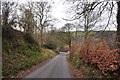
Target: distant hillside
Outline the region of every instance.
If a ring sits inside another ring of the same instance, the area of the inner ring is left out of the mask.
[[[110,39],[115,40],[116,36],[116,31],[90,31],[89,34],[91,36],[93,36],[97,38]],[[77,36],[81,37],[79,36],[84,36],[85,32],[83,31],[77,31],[77,35]],[[76,34],[76,32],[74,31],[71,32],[74,37]]]
[[[90,35],[95,37],[104,39],[109,40],[115,40],[116,38],[116,32],[114,31],[102,31],[104,32],[100,31],[96,31],[96,32],[97,33],[93,34]]]
[[[94,37],[101,39],[103,39],[107,41],[110,47],[111,45],[111,48],[116,48],[117,47],[115,43],[116,37],[116,31],[90,31],[89,36]],[[77,39],[79,42],[80,44],[83,40],[83,36],[85,35],[85,32],[83,31],[78,31],[77,34]],[[76,33],[77,32],[73,31],[71,32],[74,38],[76,38]],[[73,41],[74,41],[74,40],[73,39]]]
[[[114,49],[112,48],[117,48],[116,41],[116,31],[97,31],[96,33],[91,35],[91,36],[95,36],[94,37],[106,40],[107,44],[111,47],[110,48]]]

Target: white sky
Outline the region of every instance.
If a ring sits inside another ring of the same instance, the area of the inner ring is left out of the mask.
[[[52,3],[55,3],[53,4],[52,5],[52,13],[51,13],[54,18],[58,19],[58,21],[53,25],[58,28],[59,28],[63,26],[65,26],[63,25],[67,22],[61,18],[65,18],[66,16],[67,6],[70,6],[68,4],[64,4],[65,0],[44,0]],[[12,0],[13,1],[17,1],[21,3],[26,3],[28,1],[41,1],[39,0]],[[8,0],[10,1],[12,1],[10,0]],[[5,1],[6,1],[7,0],[5,0]]]
[[[67,5],[64,4],[64,1],[66,0],[53,0],[54,2],[53,9],[52,10],[52,14],[56,19],[57,17],[58,21],[55,25],[56,27],[60,27],[65,26],[63,25],[67,22],[61,18],[65,18],[66,16]]]
[[[65,23],[67,23],[68,21],[63,20],[63,18],[66,18],[69,17],[69,15],[65,13],[69,10],[70,4],[64,3],[66,0],[47,0],[48,1],[51,2],[55,4],[52,4],[52,15],[54,18],[58,19],[58,21],[54,25],[56,28],[60,28],[60,27],[64,26]],[[12,0],[12,1],[18,1],[19,3],[26,3],[27,1],[40,1],[40,0]],[[108,30],[116,30],[115,26],[111,26],[110,28],[108,28]],[[11,1],[11,0],[8,0],[8,1]],[[4,1],[4,0],[3,0]],[[5,1],[6,1],[6,0]],[[46,0],[45,0],[46,1]]]

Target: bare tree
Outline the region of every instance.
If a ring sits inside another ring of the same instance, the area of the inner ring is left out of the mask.
[[[20,15],[22,15],[22,16],[20,20],[21,24],[20,22],[21,26],[23,26],[25,32],[33,33],[35,34],[32,34],[36,40],[37,40],[41,47],[43,46],[44,42],[44,34],[46,30],[46,27],[50,25],[52,23],[50,23],[52,20],[50,13],[51,9],[51,6],[48,2],[44,1],[41,1],[37,2],[28,2],[28,3],[23,5],[23,3],[20,7],[20,10],[24,13]]]
[[[34,14],[32,10],[30,9],[24,8],[24,10],[22,10],[23,14],[22,12],[22,16],[19,22],[20,26],[23,27],[24,31],[25,32],[31,34],[34,32],[34,28],[36,24],[35,20],[34,19]]]
[[[75,13],[74,17],[73,15],[71,20],[79,20],[81,22],[80,25],[81,23],[80,27],[83,27],[85,32],[85,39],[89,34],[89,30],[92,30],[95,26],[96,28],[96,26],[100,21],[101,23],[102,18],[101,17],[105,10],[108,10],[105,8],[108,3],[109,2],[104,3],[100,2],[86,2],[76,1],[75,5],[72,6],[71,9],[74,10],[74,15]],[[108,26],[108,25],[109,24],[105,25]]]
[[[74,25],[70,23],[66,23],[61,29],[60,36],[62,37],[60,37],[62,40],[63,41],[70,46],[68,47],[71,48],[71,45],[72,39],[73,38],[72,35],[71,29],[72,31],[75,26]]]
[[[117,25],[118,23],[117,28],[117,36],[118,48],[120,48],[120,1],[118,2],[117,3],[118,8],[117,11]]]
[[[107,27],[113,22],[111,18],[112,18],[113,15],[114,17],[114,8],[116,4],[115,1],[107,2],[102,1],[104,2],[97,1],[99,2],[93,2],[75,1],[73,2],[74,6],[73,5],[72,9],[75,13],[74,17],[73,15],[71,20],[80,20],[84,21],[81,23],[84,23],[83,26],[85,33],[85,39],[86,37],[89,33],[89,29],[90,30],[93,28],[99,27],[99,29],[103,28],[101,29],[106,30]],[[102,19],[103,21],[104,19],[105,18],[101,16],[103,16],[106,11],[108,15],[106,15],[107,20],[106,18],[105,21],[106,19],[106,24],[97,25],[98,22],[100,24]],[[119,39],[118,39],[120,34],[119,31],[120,31],[118,25],[117,28],[117,37],[118,35],[117,40],[119,45]],[[118,20],[117,20],[118,22],[120,21]],[[119,18],[118,16],[117,19]],[[118,4],[119,5],[119,1]],[[117,7],[119,8],[119,6]],[[117,10],[119,11],[119,9]],[[118,13],[119,16],[119,12]],[[118,24],[119,26],[119,23]]]
[[[2,27],[8,29],[10,29],[12,26],[13,25],[16,23],[16,17],[17,19],[16,13],[16,9],[18,4],[14,2],[2,2]]]
[[[41,48],[43,45],[43,39],[44,35],[43,37],[44,31],[44,29],[49,25],[49,21],[51,21],[51,18],[50,13],[51,7],[48,2],[45,2],[42,1],[38,2],[34,2],[33,5],[35,16],[37,20],[37,24],[36,29],[37,27],[38,31],[40,31],[39,37],[40,41]]]

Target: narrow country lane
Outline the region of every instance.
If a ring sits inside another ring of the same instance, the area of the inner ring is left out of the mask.
[[[55,57],[49,62],[38,69],[34,71],[25,77],[26,78],[71,78],[71,76],[68,65],[66,58],[66,54],[68,53],[62,52],[60,54]]]

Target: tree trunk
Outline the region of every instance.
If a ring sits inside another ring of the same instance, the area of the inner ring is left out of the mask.
[[[69,47],[71,50],[71,33],[69,29]]]
[[[41,24],[41,31],[39,32],[41,32],[40,36],[41,34],[40,39],[41,39],[40,42],[40,46],[42,49],[43,45],[43,26]]]
[[[77,40],[78,36],[77,31],[78,33],[77,27],[76,29],[75,37],[76,39],[76,45],[78,42],[78,38]]]
[[[6,9],[3,14],[3,19],[2,17],[3,21],[3,28],[6,28],[7,30],[8,26],[8,21],[9,13],[8,9]]]
[[[117,45],[119,49],[120,47],[120,1],[118,2],[117,3],[118,8],[117,11]]]

